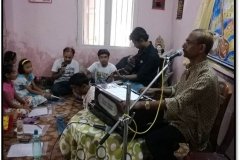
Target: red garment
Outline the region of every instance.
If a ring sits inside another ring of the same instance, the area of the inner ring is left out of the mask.
[[[11,81],[9,82],[4,82],[3,85],[3,95],[4,93],[3,100],[3,107],[4,111],[10,107],[10,104],[8,104],[6,99],[10,100],[10,101],[14,100],[15,91],[13,82]]]

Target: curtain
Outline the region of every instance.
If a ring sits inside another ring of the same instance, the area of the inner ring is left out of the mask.
[[[212,15],[212,12],[215,0],[202,0],[201,4],[199,8],[198,13],[194,26],[194,28],[208,29],[209,27],[210,20]]]

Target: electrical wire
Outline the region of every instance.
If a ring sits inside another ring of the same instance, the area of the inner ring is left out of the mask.
[[[93,124],[86,122],[81,122],[77,121],[79,122],[71,122],[68,124],[67,125],[61,133],[57,138],[54,144],[50,154],[50,160],[51,160],[52,156],[52,153],[54,149],[57,142],[58,142],[64,131],[68,126],[74,123],[81,124],[89,125],[90,126],[95,128],[100,129],[105,131],[107,127],[105,126]]]
[[[135,121],[133,119],[133,121],[135,128],[136,132],[134,132],[134,134],[129,144],[132,143],[137,133],[137,125]]]
[[[162,75],[162,83],[161,92],[160,101],[158,107],[157,112],[153,121],[149,127],[149,129],[148,127],[145,131],[141,132],[136,131],[138,130],[133,130],[129,125],[129,129],[133,132],[137,134],[144,134],[148,132],[152,127],[155,123],[157,119],[161,106],[161,104],[163,96],[163,86],[164,82],[163,84],[164,79],[163,78],[165,76]],[[134,124],[136,124],[136,129],[137,127],[137,125],[134,119],[133,120]],[[163,65],[162,69],[163,68],[165,63],[165,58],[164,60]]]
[[[68,124],[67,125],[62,132],[57,138],[54,144],[50,154],[50,160],[51,160],[53,151],[56,144],[59,140],[64,131],[70,124],[77,123],[79,124],[81,122],[71,122]]]
[[[132,119],[135,127],[135,130],[130,127],[130,126],[128,127],[134,134],[129,144],[133,141],[137,133],[138,134],[144,134],[148,132],[152,127],[155,123],[157,119],[161,106],[161,104],[163,96],[163,87],[162,88],[161,86],[161,92],[160,101],[158,107],[157,112],[153,121],[149,127],[149,129],[148,127],[145,131],[141,132],[138,132],[137,129],[137,125],[134,119]],[[68,124],[67,125],[62,132],[58,137],[55,142],[51,151],[50,158],[50,160],[51,160],[52,154],[53,151],[56,144],[59,140],[65,129],[71,124],[75,123],[82,124],[79,122],[71,122]],[[163,84],[164,80],[163,77],[165,76],[162,75],[162,87],[164,83]],[[81,123],[84,124],[87,124],[93,127],[95,127],[89,123],[89,124],[87,123]],[[163,65],[162,69],[163,68],[165,63],[165,58],[164,60]],[[124,115],[127,116],[129,119],[130,117],[130,116],[126,114]]]

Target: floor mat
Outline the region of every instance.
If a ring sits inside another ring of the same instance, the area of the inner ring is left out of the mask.
[[[42,157],[42,160],[49,160],[50,158],[51,150],[52,152],[52,160],[59,160],[63,159],[63,158],[60,151],[58,141],[55,145],[54,149],[52,150],[53,146],[57,139],[58,135],[56,123],[56,119],[53,114],[49,116],[44,116],[40,117],[39,121],[39,125],[50,125],[46,133],[41,139],[44,142],[48,142],[47,152],[45,156]],[[80,101],[76,101],[74,97],[70,96],[71,97],[66,97],[64,98],[64,102],[52,104],[55,106],[55,115],[60,115],[64,117],[64,121],[67,123],[70,119],[73,116],[79,111],[83,109],[82,107],[82,103]],[[3,134],[3,155],[4,159],[7,159],[7,154],[9,149],[12,144],[16,144],[18,142],[16,138],[16,134]],[[30,160],[34,158],[30,157],[23,157],[21,158],[12,158],[10,159],[25,160]]]

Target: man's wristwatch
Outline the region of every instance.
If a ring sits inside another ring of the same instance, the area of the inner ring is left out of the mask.
[[[150,103],[151,102],[147,101],[145,103],[145,109],[148,110],[150,109]]]

